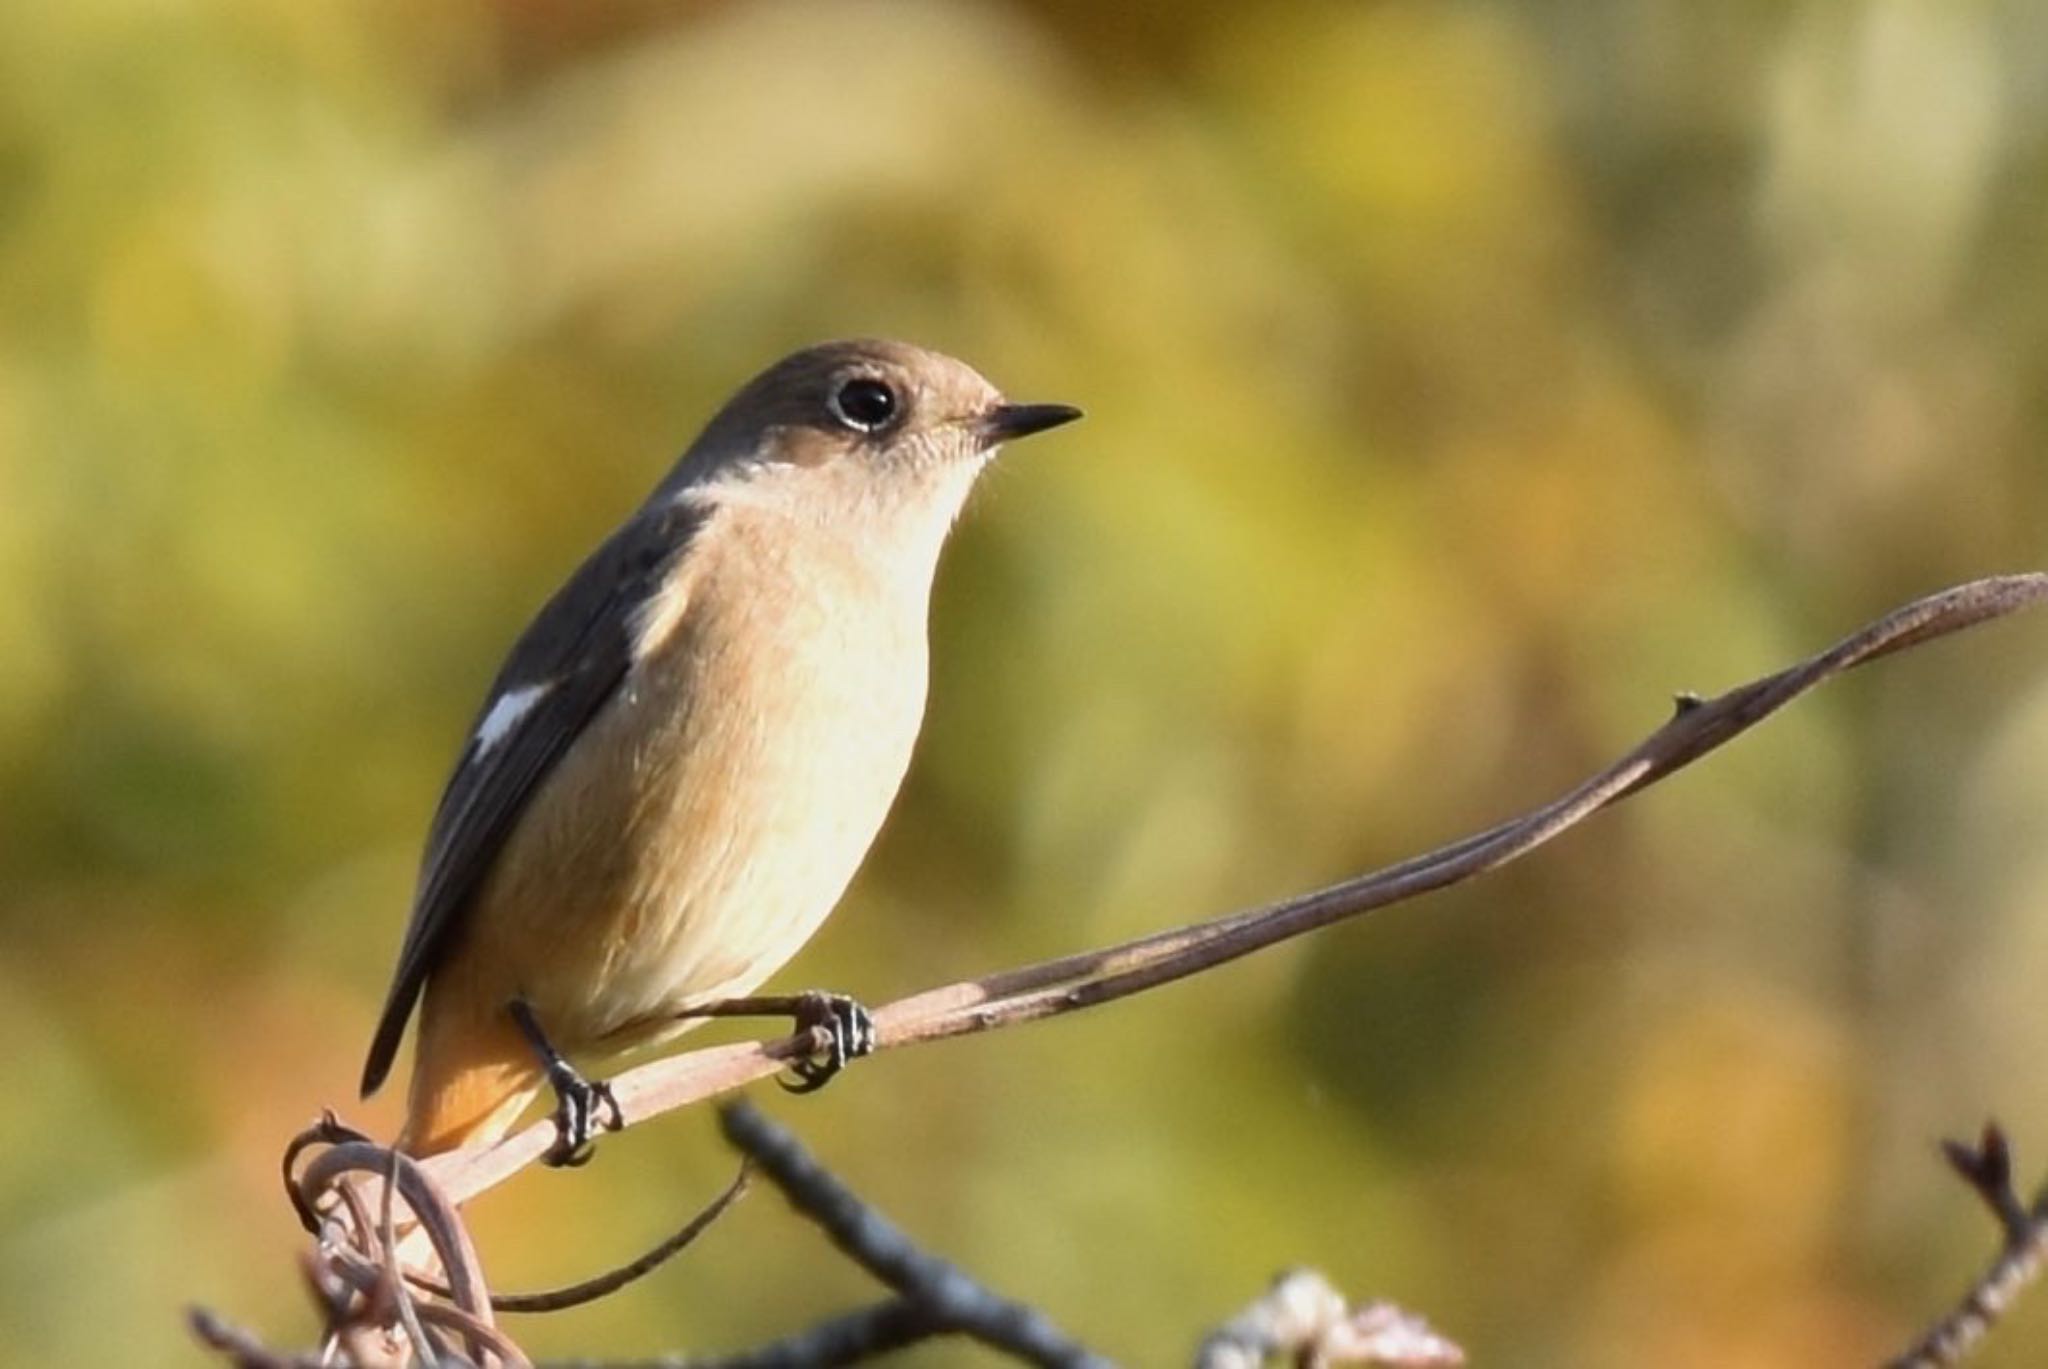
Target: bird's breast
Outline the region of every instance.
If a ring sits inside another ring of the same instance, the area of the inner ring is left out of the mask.
[[[525,993],[569,1049],[587,1045],[694,1001],[747,992],[794,954],[836,904],[872,842],[900,786],[920,726],[926,691],[926,589],[911,593],[845,562],[743,527],[694,566],[667,630],[634,664],[620,688],[538,792],[487,889],[479,926],[504,929],[496,950],[512,992]]]

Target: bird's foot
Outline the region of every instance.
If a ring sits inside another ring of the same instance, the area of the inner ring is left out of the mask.
[[[870,1054],[878,1044],[872,1015],[861,1003],[846,995],[814,990],[797,995],[736,997],[703,1003],[681,1010],[679,1015],[686,1018],[790,1016],[797,1034],[820,1030],[826,1037],[823,1047],[790,1063],[794,1078],[778,1080],[790,1093],[812,1093],[836,1076],[849,1061]]]
[[[599,1127],[616,1132],[624,1126],[623,1112],[608,1082],[588,1080],[556,1049],[543,1031],[529,1004],[518,998],[510,1006],[511,1013],[540,1058],[548,1082],[557,1097],[553,1116],[557,1129],[556,1141],[540,1159],[551,1167],[581,1167],[594,1156],[594,1138]],[[606,1115],[600,1118],[600,1107]]]
[[[794,1015],[797,1031],[823,1030],[827,1038],[825,1048],[814,1054],[797,1058],[790,1066],[795,1078],[777,1080],[790,1093],[811,1093],[828,1083],[852,1060],[870,1054],[876,1046],[876,1034],[872,1016],[862,1004],[847,995],[812,990],[797,997]]]
[[[543,1164],[559,1168],[575,1168],[588,1163],[595,1153],[595,1136],[599,1127],[616,1132],[625,1124],[620,1107],[608,1081],[590,1081],[564,1059],[548,1067],[547,1078],[558,1099],[553,1115],[557,1128],[557,1139],[541,1157]]]

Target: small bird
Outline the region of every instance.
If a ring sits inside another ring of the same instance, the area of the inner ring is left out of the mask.
[[[839,900],[883,822],[904,777],[925,708],[929,594],[941,547],[977,477],[1000,444],[1079,418],[1069,405],[1011,403],[965,363],[900,342],[830,341],[790,355],[741,388],[646,499],[541,608],[497,674],[438,805],[395,973],[361,1080],[365,1097],[385,1080],[416,1002],[420,1016],[403,1148],[420,1156],[502,1137],[548,1081],[561,1097],[556,1163],[581,1162],[603,1088],[584,1083],[568,1058],[607,1058],[666,1040],[700,1020],[690,1014],[753,989],[798,952]],[[845,999],[812,996],[842,1028],[834,1049],[858,1054],[864,1016]],[[798,1067],[815,1084],[841,1059]]]

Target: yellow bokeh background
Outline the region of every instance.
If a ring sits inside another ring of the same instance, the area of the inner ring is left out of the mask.
[[[781,352],[835,334],[894,334],[965,356],[1019,398],[1080,403],[1089,421],[1013,451],[980,492],[940,574],[931,715],[908,789],[846,906],[781,982],[888,997],[1307,888],[1417,851],[1544,800],[1654,727],[1677,689],[1717,690],[1773,669],[1937,585],[2048,562],[2048,14],[2024,0],[1265,3],[76,0],[0,8],[0,1365],[198,1363],[180,1309],[199,1300],[289,1345],[314,1334],[274,1166],[282,1140],[324,1106],[388,1132],[395,1101],[351,1096],[440,782],[500,654],[546,592],[657,477],[725,393]],[[1050,1024],[875,1059],[817,1098],[762,1101],[913,1234],[1127,1364],[1171,1364],[1285,1265],[1420,1309],[1483,1364],[1587,1368],[1865,1365],[1900,1347],[1988,1258],[1995,1234],[1932,1147],[1999,1115],[2031,1176],[2048,1162],[2048,623],[2022,620],[1875,666],[1510,870],[1153,994]],[[512,1327],[535,1353],[615,1357],[749,1346],[872,1293],[772,1196],[757,1195],[668,1271],[597,1307]],[[635,1254],[714,1193],[729,1169],[707,1114],[681,1113],[608,1142],[587,1171],[526,1174],[473,1208],[495,1285],[559,1284]],[[2031,1366],[2048,1350],[2045,1298],[1977,1362]],[[945,1345],[907,1363],[993,1362]]]

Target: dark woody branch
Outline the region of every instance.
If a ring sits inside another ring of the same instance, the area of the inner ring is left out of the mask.
[[[948,1332],[929,1314],[904,1298],[891,1297],[819,1322],[769,1343],[738,1352],[701,1354],[694,1352],[635,1359],[627,1362],[592,1359],[538,1361],[534,1369],[828,1369],[873,1360]]]
[[[740,1150],[839,1250],[898,1294],[897,1302],[872,1309],[902,1328],[919,1330],[918,1338],[946,1334],[965,1335],[1023,1362],[1051,1369],[1111,1369],[1110,1362],[1075,1342],[1039,1311],[991,1292],[959,1268],[918,1248],[908,1236],[860,1199],[806,1151],[793,1135],[741,1100],[720,1110],[720,1125],[726,1140]]]
[[[1885,1369],[1946,1369],[1965,1360],[2026,1286],[2039,1276],[2048,1257],[2048,1185],[2044,1185],[2030,1205],[2022,1201],[2012,1185],[2011,1146],[1996,1123],[1987,1124],[1977,1145],[1950,1140],[1943,1143],[1944,1154],[1953,1169],[1978,1194],[1999,1224],[2004,1238],[1999,1254],[1948,1314],[1926,1331],[1909,1350],[1888,1363]]]
[[[1474,877],[1520,857],[1609,806],[1717,749],[1822,682],[1876,659],[2026,608],[2048,597],[2048,574],[2025,573],[1970,582],[1909,603],[1813,657],[1709,700],[1681,694],[1673,717],[1615,763],[1551,803],[1505,823],[1390,867],[1287,900],[1142,937],[1107,949],[1061,958],[919,993],[875,1009],[876,1049],[889,1049],[1002,1027],[1094,1006],[1195,974],[1313,930]],[[808,1031],[777,1040],[711,1047],[661,1059],[625,1072],[610,1081],[626,1126],[731,1091],[824,1048],[820,1032]],[[462,1202],[502,1181],[546,1152],[555,1139],[553,1122],[543,1120],[489,1148],[455,1151],[424,1163],[453,1201]]]

